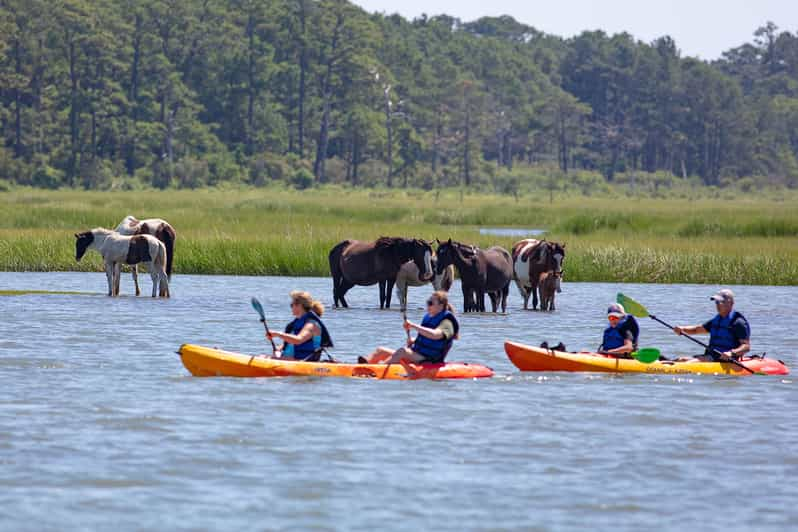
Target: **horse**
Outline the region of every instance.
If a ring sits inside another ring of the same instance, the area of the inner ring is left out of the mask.
[[[547,271],[541,273],[539,276],[538,285],[540,293],[540,310],[545,311],[555,311],[555,295],[559,288],[561,274],[553,271]]]
[[[419,281],[419,270],[413,261],[409,261],[401,266],[395,282],[396,292],[400,302],[400,310],[405,311],[407,307],[407,293],[410,286],[416,287],[425,285],[428,281]],[[437,273],[437,258],[433,257],[431,262],[434,273],[432,283],[435,290],[443,290],[448,292],[453,284],[454,276],[454,266],[450,265],[444,269],[442,273]],[[390,304],[390,298],[387,303]]]
[[[494,246],[485,250],[450,240],[444,243],[438,241],[437,256],[437,272],[441,273],[447,266],[454,265],[460,274],[464,301],[464,312],[485,312],[484,296],[487,292],[491,299],[492,311],[496,312],[500,303],[502,312],[506,312],[506,305],[510,282],[513,276],[513,267],[510,252],[498,246]]]
[[[167,256],[165,245],[158,239],[148,234],[129,236],[102,228],[96,228],[92,230],[75,234],[76,242],[76,260],[79,262],[88,249],[95,249],[102,255],[105,265],[105,270],[108,283],[108,296],[119,296],[119,280],[122,263],[133,265],[142,262],[147,264],[153,282],[152,297],[158,293],[163,297],[170,297],[166,267]]]
[[[544,240],[524,239],[514,244],[512,250],[514,277],[517,286],[524,300],[523,308],[527,311],[530,294],[533,299],[533,309],[537,309],[538,301],[538,287],[541,273],[549,271],[557,273],[557,292],[561,292],[560,282],[565,254],[565,245]]]
[[[345,297],[346,292],[355,285],[366,286],[380,283],[380,309],[384,308],[386,301],[389,301],[398,272],[404,263],[412,261],[418,269],[418,281],[429,281],[433,275],[431,259],[433,253],[430,244],[423,240],[394,237],[381,237],[374,241],[344,240],[333,247],[328,255],[333,285],[334,306],[348,307]]]
[[[154,236],[164,244],[167,256],[166,271],[169,280],[171,281],[171,277],[174,251],[174,244],[176,237],[176,233],[173,227],[165,220],[156,218],[152,219],[139,220],[131,215],[127,215],[119,224],[115,230],[122,235],[134,235],[149,234]],[[132,276],[134,281],[136,296],[140,295],[140,291],[138,281],[138,267],[134,264],[132,267]]]

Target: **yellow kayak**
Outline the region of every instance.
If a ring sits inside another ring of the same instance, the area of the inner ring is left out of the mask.
[[[301,376],[363,378],[394,380],[441,379],[461,379],[491,377],[494,371],[485,366],[458,362],[438,364],[355,364],[331,362],[308,362],[275,358],[258,355],[249,355],[190,344],[183,344],[178,351],[184,365],[192,375],[201,377],[214,376],[247,377],[278,377]]]
[[[705,374],[742,376],[753,374],[735,364],[726,362],[679,362],[657,361],[647,364],[631,359],[622,359],[590,352],[573,353],[557,351],[506,341],[504,345],[506,353],[515,366],[524,371],[599,372],[669,374]],[[781,361],[768,358],[745,358],[739,361],[754,372],[772,375],[789,375],[789,370]]]

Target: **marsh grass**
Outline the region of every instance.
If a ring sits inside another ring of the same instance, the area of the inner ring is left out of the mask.
[[[798,204],[793,196],[774,200],[729,199],[717,200],[644,199],[568,197],[550,203],[532,195],[513,198],[446,191],[439,193],[355,190],[333,187],[301,192],[270,187],[261,189],[220,189],[122,192],[46,191],[23,189],[0,192],[0,271],[100,271],[100,256],[91,252],[79,263],[75,262],[73,233],[99,226],[112,228],[126,215],[167,218],[177,229],[175,273],[263,275],[329,275],[328,250],[344,238],[372,239],[382,235],[414,236],[431,240],[451,238],[485,247],[497,244],[509,248],[516,239],[478,234],[481,227],[515,227],[547,229],[549,238],[567,242],[566,281],[679,282],[729,284],[798,284]]]

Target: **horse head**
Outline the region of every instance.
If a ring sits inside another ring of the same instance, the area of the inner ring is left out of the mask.
[[[412,258],[419,271],[419,281],[428,281],[432,279],[434,275],[434,271],[432,263],[433,250],[431,244],[422,239],[413,239],[413,251]]]
[[[75,233],[76,243],[76,261],[79,262],[86,252],[88,248],[94,240],[94,236],[92,231],[88,231],[80,233]]]
[[[560,282],[563,275],[563,265],[565,257],[565,244],[561,244],[556,242],[549,242],[550,254],[552,264],[551,265],[551,270],[553,271],[557,281],[557,292],[561,293],[561,287]]]

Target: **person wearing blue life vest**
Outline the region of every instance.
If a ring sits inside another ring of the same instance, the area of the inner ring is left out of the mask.
[[[614,303],[607,308],[607,316],[609,323],[603,334],[603,339],[602,344],[599,349],[600,353],[614,356],[618,358],[632,358],[631,353],[637,349],[637,343],[639,335],[639,327],[633,315],[627,314],[622,304]]]
[[[733,309],[734,303],[734,293],[729,289],[722,289],[709,298],[716,304],[717,314],[710,320],[700,325],[684,326],[677,326],[672,329],[677,335],[686,334],[690,335],[699,334],[710,334],[709,349],[702,355],[696,356],[693,360],[706,361],[717,360],[721,358],[716,351],[724,356],[737,359],[750,351],[750,327],[746,318],[740,313]]]
[[[405,320],[403,325],[408,334],[407,346],[394,351],[388,348],[380,347],[367,359],[361,359],[360,362],[394,364],[404,361],[415,363],[443,363],[447,354],[459,332],[459,324],[453,312],[453,307],[449,304],[448,295],[445,291],[436,291],[427,299],[427,311],[420,324]],[[414,329],[417,333],[415,340],[411,340],[408,333]]]
[[[333,347],[331,338],[321,318],[325,309],[320,301],[313,300],[309,292],[293,291],[289,294],[291,298],[291,311],[295,318],[286,327],[284,332],[278,332],[270,331],[267,335],[267,339],[280,338],[284,343],[277,356],[283,358],[310,361],[318,361],[324,348]]]

